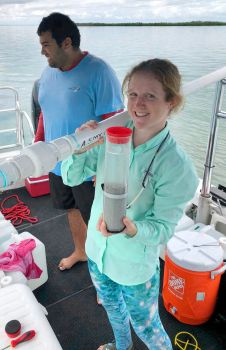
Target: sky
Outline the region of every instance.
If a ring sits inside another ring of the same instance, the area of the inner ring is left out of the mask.
[[[197,20],[206,21],[226,21],[226,0],[63,0],[59,1],[53,0],[0,0],[0,25],[7,24],[23,24],[27,25],[34,24],[38,24],[42,18],[52,12],[61,12],[69,15],[76,23],[89,22],[103,22],[107,23],[112,22],[173,22],[195,21]]]

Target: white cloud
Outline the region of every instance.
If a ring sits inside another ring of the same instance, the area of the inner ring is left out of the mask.
[[[224,21],[226,17],[226,0],[168,0],[114,0],[114,3],[107,0],[65,0],[61,2],[54,0],[0,0],[0,24],[14,24],[18,23],[25,24],[38,24],[43,16],[45,16],[54,11],[62,12],[67,14],[72,17],[75,22],[135,22],[139,21],[146,22],[157,22],[166,21],[170,22],[177,21],[207,20],[214,21]]]

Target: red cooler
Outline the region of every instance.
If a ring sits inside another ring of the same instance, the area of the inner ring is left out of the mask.
[[[163,299],[165,308],[180,321],[187,324],[196,325],[201,324],[207,321],[214,311],[221,275],[225,270],[225,266],[223,263],[223,250],[216,239],[204,233],[193,231],[182,231],[177,233],[168,241],[165,262],[163,288]]]
[[[49,175],[45,175],[40,177],[35,178],[31,177],[25,179],[25,185],[27,190],[31,196],[32,197],[36,197],[48,194],[50,193]]]

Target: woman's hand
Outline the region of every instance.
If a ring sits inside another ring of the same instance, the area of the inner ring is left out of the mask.
[[[131,237],[135,236],[137,233],[137,228],[133,221],[128,218],[129,217],[124,217],[123,220],[124,225],[126,226],[122,233],[124,233]],[[103,236],[108,237],[113,235],[115,235],[107,231],[107,228],[105,223],[103,219],[103,214],[102,214],[99,219],[96,227],[97,229],[97,230],[101,232]]]
[[[74,131],[77,132],[79,132],[84,130],[87,129],[93,130],[97,128],[98,124],[98,122],[94,120],[90,120],[83,124],[78,128]],[[87,146],[75,151],[74,153],[76,154],[80,154],[85,152],[100,144],[103,144],[104,140],[103,136],[102,138],[101,136],[97,141]]]
[[[131,237],[134,237],[137,233],[137,228],[133,221],[128,218],[129,217],[124,217],[123,220],[123,222],[126,227],[126,228],[122,231],[126,234]]]
[[[103,214],[102,214],[99,219],[96,226],[97,230],[101,232],[103,236],[107,237],[112,236],[112,233],[108,232],[107,229],[106,225],[103,219]]]

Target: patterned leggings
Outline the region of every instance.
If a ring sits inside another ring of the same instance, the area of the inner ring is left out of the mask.
[[[91,277],[94,285],[98,293],[99,298],[108,315],[113,331],[116,343],[117,350],[127,350],[132,343],[130,327],[130,321],[139,338],[145,343],[148,349],[153,350],[172,350],[172,346],[169,338],[163,327],[159,316],[158,307],[159,281],[159,268],[148,282],[133,286],[125,286],[116,283],[99,271],[97,266],[93,261],[89,260],[88,265]]]

